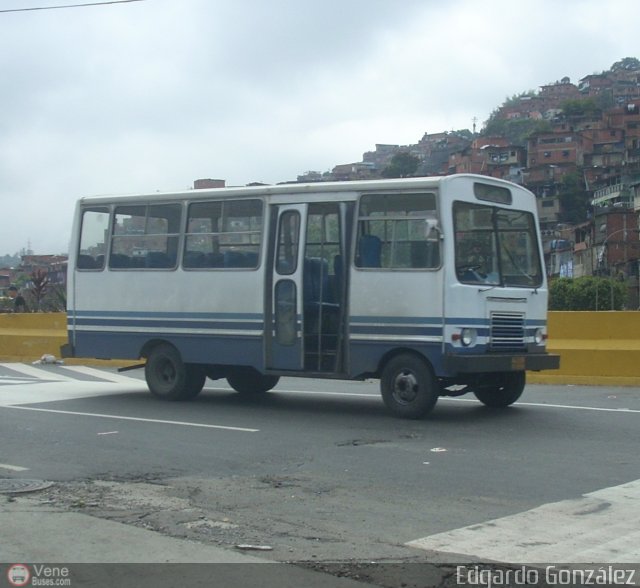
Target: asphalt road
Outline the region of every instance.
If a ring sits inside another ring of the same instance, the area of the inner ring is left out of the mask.
[[[329,562],[457,562],[470,560],[529,561],[538,554],[547,561],[640,561],[638,550],[639,488],[640,389],[634,388],[529,385],[519,403],[504,410],[490,410],[471,398],[441,399],[432,414],[424,421],[404,421],[388,416],[379,396],[377,382],[283,379],[274,391],[250,400],[230,390],[224,381],[208,382],[205,391],[191,403],[164,403],[148,394],[140,371],[117,375],[114,371],[2,363],[0,367],[0,478],[32,478],[57,482],[40,494],[51,504],[232,549],[238,545],[260,546],[259,557],[280,561],[303,561],[318,568]],[[505,545],[491,532],[497,526],[504,535],[509,525],[521,530]],[[555,536],[554,551],[530,551],[542,542],[538,536]],[[616,525],[619,542],[612,552],[605,528]],[[589,535],[590,559],[582,559],[580,536]]]

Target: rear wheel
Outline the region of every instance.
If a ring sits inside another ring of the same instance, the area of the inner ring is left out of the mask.
[[[418,419],[423,417],[433,409],[439,396],[439,386],[428,363],[416,355],[405,353],[394,357],[385,365],[380,382],[381,393],[384,402],[388,409],[397,417],[409,419]]]
[[[247,367],[235,370],[227,376],[227,380],[230,386],[239,393],[248,395],[265,393],[275,387],[279,380],[278,376],[265,375],[252,368]]]
[[[501,408],[506,407],[516,402],[520,397],[524,390],[526,382],[526,373],[523,371],[519,372],[507,372],[496,374],[491,382],[474,390],[474,394],[478,400],[487,406],[494,408]]]
[[[159,398],[173,401],[193,399],[199,394],[204,385],[206,377],[204,369],[196,364],[185,364],[176,348],[167,343],[156,346],[150,353],[145,366],[145,378],[150,391]]]

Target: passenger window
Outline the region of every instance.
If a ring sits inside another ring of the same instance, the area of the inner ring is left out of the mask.
[[[109,267],[120,269],[126,268],[141,269],[172,269],[176,266],[180,224],[181,208],[180,204],[169,204],[116,206],[113,225],[113,234],[109,262]]]
[[[259,256],[262,239],[263,213],[263,204],[261,200],[252,199],[250,200],[210,201],[193,203],[189,206],[183,267],[189,269],[223,268],[232,269],[256,269],[259,264]]]
[[[77,269],[84,270],[102,270],[104,266],[106,247],[106,242],[109,225],[109,212],[108,208],[97,208],[85,209],[82,214],[80,243],[76,265]]]
[[[280,218],[277,259],[276,264],[276,270],[279,275],[291,275],[297,270],[297,264],[299,243],[300,221],[300,214],[296,211],[285,211]]]
[[[360,201],[355,263],[356,267],[363,268],[398,269],[419,269],[436,268],[440,266],[440,245],[438,240],[429,237],[437,217],[435,193],[419,193],[417,194],[385,194],[363,195]]]

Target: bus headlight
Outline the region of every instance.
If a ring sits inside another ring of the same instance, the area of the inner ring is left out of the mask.
[[[534,339],[536,345],[544,345],[546,341],[547,337],[547,335],[544,330],[545,329],[539,328],[535,330]]]
[[[475,344],[477,336],[476,330],[471,328],[462,328],[460,336],[460,341],[463,346],[467,347]]]

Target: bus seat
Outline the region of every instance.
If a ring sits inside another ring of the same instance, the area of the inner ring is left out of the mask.
[[[256,252],[247,252],[245,255],[246,263],[246,267],[251,268],[256,268],[258,265],[258,253]]]
[[[324,258],[313,257],[304,259],[304,297],[305,303],[309,302],[311,303],[326,302],[330,301],[331,293],[329,289],[328,268],[328,262]]]
[[[211,268],[219,268],[224,267],[224,258],[223,254],[219,253],[208,253],[205,257],[204,263],[204,267]]]
[[[382,243],[379,237],[372,235],[361,235],[358,243],[359,263],[359,267],[381,267],[381,257]]]
[[[111,253],[109,261],[109,268],[126,268],[130,267],[130,260],[129,256],[123,254]]]
[[[241,268],[246,267],[246,259],[244,253],[234,250],[226,250],[224,253],[224,268]]]
[[[83,254],[79,254],[77,261],[77,269],[94,269],[98,267],[94,258],[90,255]]]
[[[171,260],[167,254],[163,252],[157,251],[149,251],[146,256],[146,268],[168,268],[172,266]]]
[[[342,286],[344,278],[343,274],[344,270],[344,263],[342,254],[337,254],[334,258],[334,268],[335,278],[334,282],[335,290],[334,294],[335,296],[335,300],[340,301],[342,296]]]
[[[206,262],[204,253],[197,251],[187,251],[184,255],[183,262],[183,266],[187,268],[200,268],[205,267],[205,262]]]

